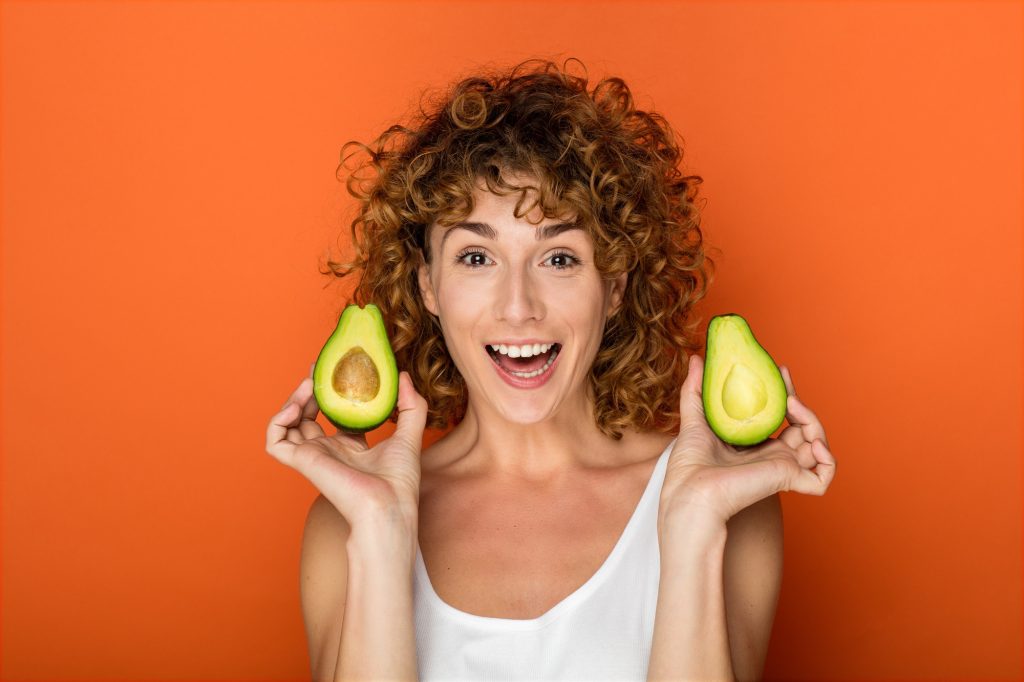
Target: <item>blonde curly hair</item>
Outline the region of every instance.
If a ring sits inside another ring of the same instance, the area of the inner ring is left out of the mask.
[[[350,224],[354,258],[346,263],[329,260],[322,274],[340,278],[359,271],[362,275],[350,299],[342,305],[375,303],[381,310],[399,369],[408,371],[417,389],[428,401],[427,427],[444,428],[464,418],[468,398],[466,384],[447,350],[439,321],[423,306],[416,267],[431,260],[427,231],[432,224],[448,227],[471,214],[473,188],[481,177],[492,192],[537,190],[535,203],[515,216],[519,217],[540,204],[547,219],[573,211],[594,242],[595,266],[605,280],[629,272],[621,308],[607,321],[600,347],[588,376],[597,426],[616,441],[627,428],[675,433],[679,424],[679,389],[685,378],[689,356],[703,345],[690,309],[707,293],[715,263],[705,252],[696,200],[700,176],[684,175],[677,167],[684,154],[671,126],[659,113],[636,110],[630,89],[620,77],[605,77],[588,90],[588,77],[568,73],[569,58],[561,68],[551,60],[529,59],[506,70],[480,71],[455,83],[438,97],[423,97],[411,123],[390,126],[369,145],[353,140],[344,144],[337,175],[342,180],[350,146],[368,155],[345,180],[347,192],[358,200],[357,214]],[[540,186],[519,187],[505,181],[505,171],[529,174]]]

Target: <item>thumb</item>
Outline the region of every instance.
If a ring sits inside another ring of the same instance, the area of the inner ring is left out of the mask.
[[[408,372],[402,371],[399,376],[398,416],[396,428],[394,435],[411,447],[421,448],[427,413],[427,401],[416,390]]]
[[[680,391],[680,418],[683,426],[694,422],[701,423],[705,420],[702,394],[703,372],[703,359],[698,354],[692,354],[689,359],[687,375]]]

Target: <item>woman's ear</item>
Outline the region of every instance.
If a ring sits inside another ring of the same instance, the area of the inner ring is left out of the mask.
[[[425,262],[421,251],[420,258],[420,263],[418,267],[418,281],[422,299],[427,310],[436,317],[438,317],[436,298],[431,285],[430,278],[429,265]]]
[[[613,280],[611,280],[609,296],[609,307],[608,318],[614,315],[619,311],[621,307],[628,278],[628,272],[623,272]]]

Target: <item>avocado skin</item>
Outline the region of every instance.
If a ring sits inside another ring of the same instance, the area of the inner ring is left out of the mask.
[[[362,308],[354,304],[347,306],[341,315],[335,329],[325,343],[319,354],[313,370],[314,392],[320,409],[329,422],[342,431],[353,434],[362,434],[377,428],[389,418],[397,403],[398,387],[398,371],[394,355],[388,339],[382,315],[376,305],[370,303]],[[357,403],[346,399],[335,390],[333,381],[335,368],[346,352],[356,346],[360,347],[370,356],[379,375],[380,386],[375,398],[368,403]]]
[[[706,356],[702,386],[702,398],[706,419],[713,432],[723,441],[735,445],[755,445],[764,441],[781,425],[785,417],[787,393],[781,373],[769,353],[759,344],[745,319],[736,313],[726,313],[712,318],[707,329]],[[737,418],[729,414],[725,405],[731,405],[734,411],[748,410],[752,413],[742,418]]]

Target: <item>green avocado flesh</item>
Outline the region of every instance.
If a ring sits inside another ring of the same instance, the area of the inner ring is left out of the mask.
[[[702,394],[705,416],[711,428],[722,441],[736,445],[752,445],[764,441],[779,427],[785,418],[787,393],[783,378],[773,359],[756,340],[747,322],[739,315],[730,313],[713,317],[707,331],[706,354],[702,386]]]
[[[328,420],[339,429],[351,433],[361,433],[374,429],[388,419],[396,405],[398,393],[398,371],[380,310],[373,304],[367,304],[364,309],[352,304],[345,308],[334,331],[323,346],[313,371],[314,393],[320,409]]]

